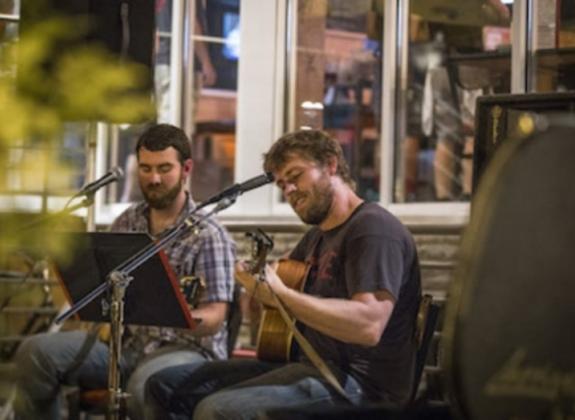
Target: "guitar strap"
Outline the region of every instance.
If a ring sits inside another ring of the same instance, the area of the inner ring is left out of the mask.
[[[284,306],[271,287],[266,283],[268,289],[273,297],[274,301],[283,320],[293,334],[300,347],[309,359],[320,372],[326,381],[335,388],[338,393],[345,399],[352,404],[355,404],[343,388],[329,367],[313,347],[311,344],[299,330],[295,324],[295,319],[290,316]]]

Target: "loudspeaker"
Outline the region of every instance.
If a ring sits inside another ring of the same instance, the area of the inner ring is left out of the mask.
[[[480,181],[490,162],[503,143],[514,141],[525,135],[524,130],[521,125],[522,117],[532,114],[542,114],[568,112],[575,110],[575,92],[554,92],[552,93],[513,94],[503,94],[487,95],[479,97],[476,102],[475,123],[476,132],[474,144],[473,167],[473,193],[477,190]]]
[[[460,251],[461,256],[449,290],[443,331],[444,365],[449,383],[449,388],[464,419],[566,419],[575,417],[575,336],[572,332],[575,318],[575,222],[575,196],[572,183],[575,178],[575,120],[571,113],[534,117],[532,135],[502,143],[483,176],[474,200],[474,210],[464,234]]]
[[[138,92],[152,97],[153,85],[153,63],[155,24],[155,0],[36,0],[22,2],[21,11],[20,32],[22,40],[32,34],[37,25],[51,18],[64,18],[65,29],[69,36],[58,36],[50,49],[48,57],[42,62],[43,82],[41,86],[36,83],[29,83],[28,75],[19,74],[19,87],[23,93],[44,99],[48,104],[53,103],[51,83],[56,83],[54,72],[63,53],[72,51],[76,48],[88,46],[96,46],[115,56],[120,63],[139,64],[144,71],[145,76],[137,88]],[[77,116],[71,115],[69,119],[87,119],[98,119],[99,115],[87,116]]]

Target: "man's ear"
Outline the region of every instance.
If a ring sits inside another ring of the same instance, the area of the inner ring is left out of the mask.
[[[192,159],[188,159],[183,162],[183,172],[185,177],[191,176],[189,175],[191,174],[193,167],[193,161]]]
[[[328,160],[327,167],[329,171],[329,174],[333,176],[334,175],[337,173],[338,166],[338,162],[336,157],[334,156],[332,156],[328,158]]]

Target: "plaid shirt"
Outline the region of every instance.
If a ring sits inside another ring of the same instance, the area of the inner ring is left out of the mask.
[[[235,246],[226,230],[211,217],[201,223],[199,232],[191,230],[182,234],[163,249],[177,278],[193,275],[205,278],[206,289],[199,299],[199,303],[216,302],[231,302],[233,298],[234,281],[233,275],[235,256]],[[212,358],[221,359],[227,358],[227,322],[214,336],[194,337],[189,330],[164,327],[156,327],[128,326],[124,340],[124,349],[128,352],[130,359],[137,360],[166,344],[175,344],[186,345]],[[112,223],[111,230],[121,232],[143,232],[149,234],[149,207],[146,202],[140,202],[127,209]],[[189,193],[187,203],[173,226],[183,223],[190,211],[196,207]]]

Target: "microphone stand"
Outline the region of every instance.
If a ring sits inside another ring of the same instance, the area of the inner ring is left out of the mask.
[[[55,319],[58,324],[67,319],[107,290],[111,289],[111,302],[109,306],[111,330],[110,340],[108,376],[109,406],[109,414],[111,419],[119,419],[123,400],[127,395],[121,391],[119,366],[121,359],[125,292],[133,278],[130,274],[164,247],[172,242],[182,234],[190,229],[197,229],[204,220],[234,204],[240,193],[239,191],[227,197],[221,198],[213,209],[200,217],[194,218],[195,214],[209,203],[201,204],[191,211],[185,220],[180,224],[170,229],[155,242],[143,248],[111,271],[107,276],[107,280],[76,303],[67,311]]]

